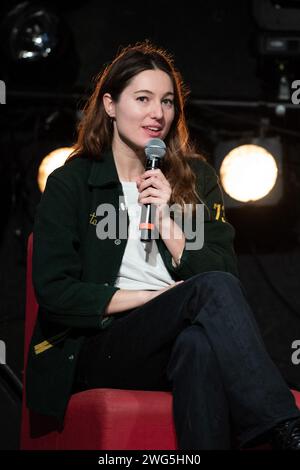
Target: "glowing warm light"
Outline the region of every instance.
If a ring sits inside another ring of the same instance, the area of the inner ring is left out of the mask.
[[[50,173],[51,173],[57,168],[63,165],[70,154],[73,152],[74,148],[72,147],[63,147],[53,151],[44,158],[41,163],[39,167],[38,174],[38,185],[41,192],[43,192],[45,188],[47,179]]]
[[[220,178],[224,189],[229,196],[239,201],[245,202],[256,201],[266,196],[274,186],[278,175],[278,170],[275,159],[266,149],[257,145],[250,144],[237,147],[230,152],[223,161],[220,170]]]

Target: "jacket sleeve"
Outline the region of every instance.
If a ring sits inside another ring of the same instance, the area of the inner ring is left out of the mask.
[[[191,249],[187,246],[187,240],[182,254],[179,266],[175,267],[172,262],[172,256],[168,250],[165,251],[165,263],[170,272],[174,274],[176,278],[187,279],[193,275],[207,271],[223,271],[228,272],[238,277],[237,261],[233,247],[233,243],[235,232],[234,228],[226,221],[225,216],[223,197],[218,178],[214,169],[208,164],[201,161],[201,165],[195,165],[197,177],[197,188],[204,204],[204,223],[199,227],[196,226],[196,235],[204,240],[201,248],[195,250]]]
[[[78,234],[76,207],[76,190],[68,183],[55,176],[55,172],[48,177],[47,184],[36,213],[33,231],[33,255],[32,270],[33,284],[37,300],[39,304],[41,314],[45,316],[47,320],[57,322],[67,326],[83,328],[92,327],[103,328],[102,317],[105,308],[113,295],[119,288],[102,284],[81,281],[82,266],[79,253],[80,241]]]

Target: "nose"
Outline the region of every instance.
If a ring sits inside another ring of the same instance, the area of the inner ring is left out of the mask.
[[[153,99],[152,106],[150,112],[150,117],[154,119],[159,120],[163,118],[163,112],[162,103],[159,101],[154,101]]]

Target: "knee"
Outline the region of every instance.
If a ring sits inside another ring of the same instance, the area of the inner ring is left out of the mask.
[[[211,348],[207,338],[201,326],[199,325],[191,325],[183,330],[178,336],[176,340],[175,345],[176,349],[179,350],[192,357],[206,357],[211,353]]]
[[[221,271],[213,271],[209,272],[205,272],[197,275],[193,277],[195,283],[200,286],[205,286],[217,292],[225,291],[229,292],[232,291],[241,290],[241,284],[238,278],[230,273]]]
[[[222,271],[210,271],[199,274],[198,273],[195,277],[201,278],[202,282],[206,282],[220,285],[225,284],[225,285],[232,284],[240,284],[240,282],[238,278],[232,274],[228,272]]]

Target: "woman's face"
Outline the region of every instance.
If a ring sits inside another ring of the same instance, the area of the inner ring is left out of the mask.
[[[159,138],[163,140],[167,135],[170,129],[174,116],[174,90],[172,82],[168,74],[159,69],[142,71],[134,77],[128,86],[124,89],[117,103],[112,101],[109,114],[115,118],[114,125],[114,140],[121,140],[131,147],[136,148],[144,148],[149,139],[154,138]]]

